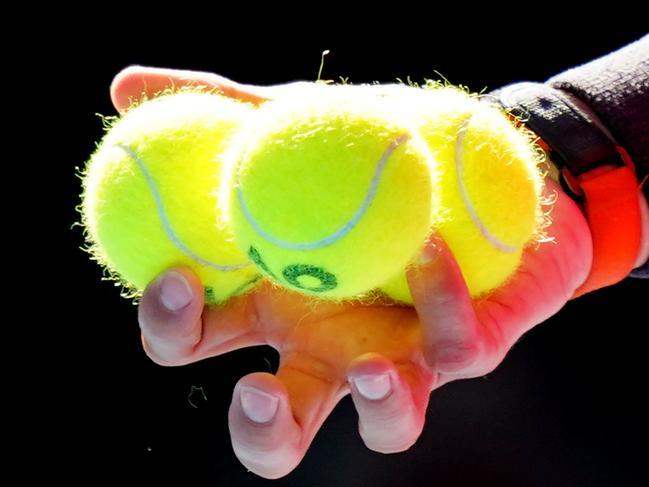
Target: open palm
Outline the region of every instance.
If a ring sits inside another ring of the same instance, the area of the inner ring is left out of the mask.
[[[588,226],[579,209],[554,181],[547,179],[546,196],[556,199],[547,231],[551,240],[526,249],[521,266],[509,284],[483,299],[472,301],[453,256],[442,240],[433,235],[421,254],[420,265],[410,271],[408,276],[415,307],[400,306],[378,300],[370,305],[325,302],[285,290],[265,282],[248,294],[234,298],[221,308],[204,308],[202,287],[196,276],[184,268],[171,269],[148,286],[138,310],[145,350],[155,362],[165,365],[182,365],[252,345],[267,344],[278,350],[281,362],[276,375],[259,372],[242,377],[235,387],[229,414],[231,438],[236,455],[247,468],[265,478],[278,478],[292,471],[300,462],[320,427],[340,399],[350,392],[359,415],[359,430],[364,443],[373,450],[385,453],[404,451],[416,441],[422,431],[430,392],[448,381],[484,375],[494,369],[522,334],[558,311],[585,279],[591,267],[592,247]],[[221,89],[225,94],[255,102],[278,96],[290,96],[291,90],[309,89],[302,84],[266,88],[242,86],[212,74],[131,67],[118,75],[111,89],[115,107],[125,109],[130,98],[137,98],[147,89],[151,94],[173,84],[203,84]]]

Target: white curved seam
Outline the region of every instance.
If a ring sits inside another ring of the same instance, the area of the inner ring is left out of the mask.
[[[226,265],[218,264],[210,261],[194,253],[178,236],[174,230],[166,214],[161,196],[157,186],[152,176],[139,156],[130,146],[123,144],[117,144],[116,146],[125,151],[132,159],[136,164],[142,173],[155,201],[158,215],[167,236],[174,246],[176,246],[181,252],[200,265],[221,271],[228,272],[235,271],[246,267],[251,264]]]
[[[266,240],[282,248],[293,250],[312,250],[324,247],[332,244],[349,234],[364,215],[375,197],[382,174],[389,158],[396,149],[402,144],[408,141],[410,137],[408,134],[402,134],[395,139],[386,149],[377,163],[373,177],[363,202],[353,216],[340,229],[325,237],[316,241],[299,243],[286,241],[272,235],[263,229],[259,223],[255,220],[245,202],[245,198],[241,189],[239,169],[237,166],[237,186],[236,184],[237,195],[240,207],[245,217],[257,233]]]
[[[464,138],[469,124],[471,120],[471,115],[463,121],[458,130],[455,147],[455,159],[458,184],[458,188],[467,210],[472,220],[486,239],[495,247],[502,252],[511,253],[517,251],[518,247],[505,243],[493,234],[482,221],[479,216],[464,184],[464,173],[463,148]]]

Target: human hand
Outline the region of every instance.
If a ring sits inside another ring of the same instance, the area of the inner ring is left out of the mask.
[[[359,415],[359,432],[368,448],[385,453],[407,450],[422,432],[430,392],[451,380],[486,375],[502,361],[510,347],[526,331],[558,311],[587,276],[591,261],[591,243],[588,227],[580,211],[552,180],[547,180],[546,197],[556,197],[547,234],[555,240],[525,249],[522,265],[510,283],[484,299],[471,301],[455,260],[443,241],[433,236],[422,252],[422,264],[408,273],[415,307],[401,307],[378,301],[370,305],[332,303],[308,298],[265,282],[251,293],[234,298],[221,308],[203,308],[203,290],[197,278],[185,268],[172,269],[155,280],[144,293],[138,312],[145,352],[156,362],[165,365],[182,365],[252,345],[269,344],[280,352],[280,366],[276,375],[258,372],[245,376],[236,384],[229,413],[230,433],[235,454],[248,469],[268,479],[284,476],[299,464],[321,425],[340,399],[350,392]],[[224,94],[257,103],[312,88],[311,82],[269,87],[249,87],[211,74],[131,67],[117,76],[111,90],[114,104],[121,111],[144,92],[152,95],[171,85],[199,84],[220,89]],[[258,401],[253,400],[252,391],[262,391]],[[365,388],[353,381],[365,377]]]

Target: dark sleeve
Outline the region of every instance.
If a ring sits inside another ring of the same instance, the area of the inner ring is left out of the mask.
[[[586,64],[569,70],[550,79],[547,83],[553,87],[570,93],[588,105],[598,116],[620,145],[628,151],[636,165],[638,180],[643,182],[643,192],[649,202],[649,183],[647,179],[649,172],[649,34],[635,42],[615,52]],[[644,265],[631,272],[632,277],[649,278],[649,260]]]

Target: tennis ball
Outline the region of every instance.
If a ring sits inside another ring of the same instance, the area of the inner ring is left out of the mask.
[[[539,159],[529,136],[519,129],[499,110],[458,89],[448,87],[420,91],[399,100],[401,108],[418,127],[437,163],[439,182],[437,189],[442,208],[433,226],[448,245],[459,265],[471,296],[480,297],[505,284],[519,266],[525,245],[538,241],[541,234],[544,220],[541,204],[543,177],[538,163]],[[380,287],[382,291],[395,300],[413,304],[405,272],[401,272]]]
[[[359,299],[403,268],[418,251],[428,234],[435,207],[433,195],[434,177],[430,155],[423,140],[408,123],[373,96],[362,96],[347,87],[343,89],[322,89],[316,97],[297,97],[268,103],[258,110],[257,118],[234,144],[222,190],[230,195],[223,198],[225,212],[240,246],[271,281],[293,290],[331,300]]]
[[[230,230],[218,216],[218,191],[221,175],[222,152],[233,136],[250,117],[254,110],[245,105],[214,94],[195,92],[178,92],[147,101],[129,111],[111,127],[88,162],[84,173],[81,212],[91,253],[126,290],[131,297],[137,296],[153,278],[170,266],[185,265],[197,273],[205,287],[206,304],[217,304],[248,289],[260,278],[260,274],[235,244]]]

